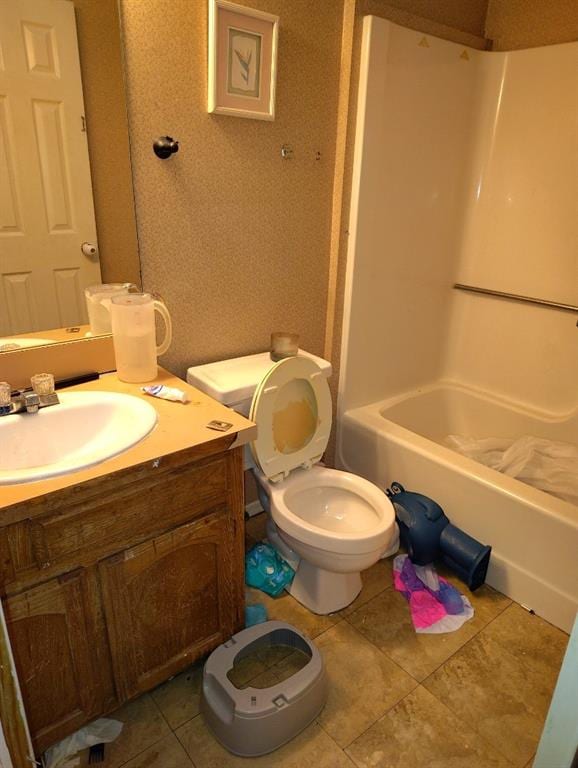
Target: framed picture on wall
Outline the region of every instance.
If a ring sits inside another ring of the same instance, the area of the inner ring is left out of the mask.
[[[224,0],[209,0],[209,46],[208,109],[210,113],[265,120],[273,120],[275,116],[275,92],[279,17]]]

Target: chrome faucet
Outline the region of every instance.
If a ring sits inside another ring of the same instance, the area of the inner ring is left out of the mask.
[[[59,404],[59,399],[54,389],[54,380],[52,376],[47,374],[40,374],[31,378],[33,388],[12,392],[10,386],[7,382],[0,382],[0,417],[20,413],[36,414],[41,408]]]

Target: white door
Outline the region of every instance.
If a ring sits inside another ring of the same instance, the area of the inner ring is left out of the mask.
[[[83,288],[101,281],[98,259],[82,255],[82,242],[97,243],[90,171],[84,119],[84,108],[73,2],[69,0],[0,0],[0,336],[81,324],[87,320]]]

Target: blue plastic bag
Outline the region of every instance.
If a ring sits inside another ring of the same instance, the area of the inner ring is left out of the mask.
[[[258,543],[246,554],[245,563],[245,580],[247,585],[261,590],[271,596],[276,597],[292,582],[295,572],[269,543]]]

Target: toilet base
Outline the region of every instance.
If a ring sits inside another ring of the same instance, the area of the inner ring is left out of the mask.
[[[294,578],[288,590],[291,595],[313,613],[324,615],[338,611],[350,605],[360,592],[362,587],[361,573],[336,573],[317,567],[302,559],[299,564]]]

